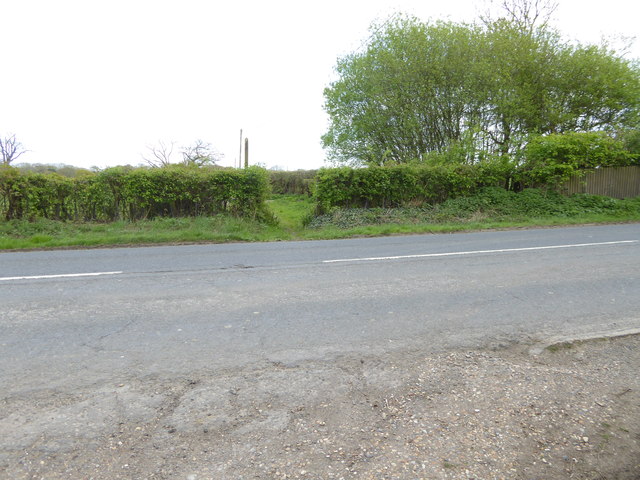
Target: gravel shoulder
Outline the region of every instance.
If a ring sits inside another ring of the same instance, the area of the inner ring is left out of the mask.
[[[238,371],[197,371],[187,378],[122,376],[117,383],[94,385],[85,391],[65,391],[42,388],[6,395],[0,400],[0,478],[23,479],[415,479],[550,479],[633,480],[640,476],[640,334],[622,337],[553,345],[534,356],[527,345],[515,345],[499,350],[454,351],[439,353],[398,350],[383,356],[344,356],[320,361],[258,364]]]

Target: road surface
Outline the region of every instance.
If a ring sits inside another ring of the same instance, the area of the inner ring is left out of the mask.
[[[640,326],[640,224],[361,239],[333,241],[181,246],[2,253],[0,259],[1,374],[5,393],[45,384],[69,388],[122,374],[181,373],[204,368],[213,370],[261,361],[290,361],[358,351],[373,352],[408,346],[437,350],[454,346],[483,346],[515,341],[532,341],[552,335]]]
[[[362,448],[395,432],[394,407],[385,400],[431,378],[433,389],[419,394],[427,399],[422,415],[448,415],[447,406],[484,392],[487,404],[502,402],[501,391],[524,390],[513,397],[534,404],[548,385],[558,383],[553,365],[534,387],[538,367],[524,367],[515,381],[513,365],[482,356],[447,357],[448,349],[498,348],[514,343],[534,344],[547,338],[640,328],[640,224],[306,242],[182,246],[0,253],[0,475],[9,478],[188,478],[251,478],[278,478],[277,469],[292,469],[287,444],[308,440],[295,459],[302,466],[312,458],[319,478],[331,478],[330,469],[344,461],[326,455],[327,445],[355,450],[353,468],[390,468],[398,454],[381,455],[375,463]],[[580,374],[566,376],[568,390],[546,400],[552,405],[570,403],[583,387]],[[634,402],[631,396],[608,413],[619,422]],[[605,388],[594,383],[596,395],[619,393],[619,382]],[[621,346],[609,355],[606,368],[618,369]],[[318,415],[335,426],[330,432],[318,431]],[[594,426],[614,421],[609,417],[593,416]],[[627,419],[624,428],[631,439],[636,425]],[[444,425],[441,416],[423,428]],[[379,403],[384,400],[384,415],[378,419]],[[478,374],[461,381],[467,369]],[[465,435],[457,426],[449,435]],[[408,425],[418,421],[407,412]],[[487,426],[499,421],[488,415]],[[501,428],[518,429],[507,421]],[[524,418],[516,412],[505,419]],[[491,377],[490,385],[476,383]],[[443,468],[438,456],[434,469]]]

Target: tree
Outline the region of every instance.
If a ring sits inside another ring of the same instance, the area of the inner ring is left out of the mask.
[[[339,60],[336,70],[340,77],[325,90],[325,108],[331,120],[329,131],[323,137],[323,143],[334,160],[354,163],[379,164],[391,161],[400,162],[421,158],[427,152],[445,150],[453,141],[460,140],[468,115],[476,79],[472,68],[478,49],[474,44],[479,39],[476,27],[443,22],[426,26],[414,18],[394,17],[382,25],[372,27],[372,35],[365,52],[351,54]]]
[[[171,141],[167,143],[163,141],[158,141],[157,145],[151,145],[147,146],[148,152],[147,154],[142,156],[143,160],[150,166],[155,168],[166,167],[171,163],[175,142]]]
[[[629,130],[618,132],[617,136],[623,143],[627,151],[634,155],[636,160],[636,163],[640,165],[640,129],[629,129]]]
[[[200,167],[207,165],[215,165],[218,161],[222,159],[222,155],[213,148],[211,144],[199,139],[190,145],[181,148],[179,153],[183,156],[181,164]],[[160,141],[155,145],[147,146],[148,153],[142,157],[148,165],[155,168],[165,167],[173,163],[174,152],[176,143],[175,141],[168,142]]]
[[[546,28],[553,14],[558,7],[558,0],[501,0],[499,4],[499,9],[498,18],[503,18],[516,26],[521,31],[531,35],[539,28]],[[489,25],[495,22],[492,13],[489,11],[484,15],[479,18],[485,25]]]
[[[637,127],[639,123],[640,109],[640,70],[637,65],[616,55],[604,47],[580,45],[563,50],[562,59],[563,75],[558,78],[557,94],[560,114],[564,116],[557,125],[551,125],[549,130],[554,132],[579,131],[593,131],[604,130],[609,132]]]
[[[505,17],[479,25],[439,22],[425,24],[414,18],[394,17],[380,25],[374,26],[364,51],[356,52],[339,59],[337,66],[338,79],[325,89],[325,107],[330,119],[329,129],[322,139],[331,159],[340,162],[363,164],[401,163],[429,158],[433,152],[463,151],[451,157],[474,163],[487,154],[512,155],[521,152],[531,136],[565,132],[618,131],[638,127],[640,114],[640,71],[637,65],[602,47],[575,45],[563,41],[559,33],[547,26],[545,17],[537,11],[539,1],[521,0],[521,10],[515,8]]]
[[[188,165],[193,165],[199,167],[207,165],[214,165],[222,159],[222,155],[213,148],[211,144],[198,139],[193,144],[182,149],[183,164]]]
[[[18,159],[22,154],[26,152],[22,145],[16,138],[15,134],[11,134],[4,137],[5,138],[0,137],[0,150],[1,160],[3,165],[10,165],[14,161]]]

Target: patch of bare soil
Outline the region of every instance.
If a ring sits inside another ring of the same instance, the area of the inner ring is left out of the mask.
[[[347,356],[322,362],[264,364],[240,371],[196,372],[189,378],[135,378],[118,385],[102,385],[85,392],[66,393],[43,390],[1,400],[0,411],[0,477],[15,479],[371,479],[549,479],[630,480],[640,478],[640,335],[607,340],[597,340],[557,346],[532,357],[523,346],[500,351],[462,351],[427,355],[416,352],[395,352],[384,357]]]

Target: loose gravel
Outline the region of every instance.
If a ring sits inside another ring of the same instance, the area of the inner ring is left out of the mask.
[[[640,335],[615,338],[554,345],[533,356],[527,346],[514,346],[495,351],[456,351],[429,355],[415,351],[396,351],[383,356],[347,356],[311,362],[261,364],[241,371],[195,372],[188,378],[134,377],[112,385],[97,385],[80,393],[41,389],[3,398],[0,404],[0,479],[308,479],[443,479],[470,480],[511,479],[534,480],[549,479],[630,480],[640,478]]]

